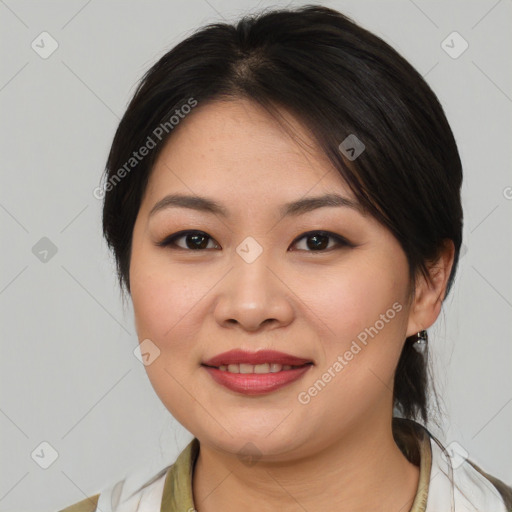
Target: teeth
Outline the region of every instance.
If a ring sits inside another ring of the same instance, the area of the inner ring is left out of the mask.
[[[220,365],[219,370],[223,371],[227,371],[231,373],[236,373],[247,374],[254,373],[259,374],[276,373],[282,371],[291,370],[292,368],[296,368],[299,366],[283,365],[276,363],[266,363],[262,364],[255,365],[247,364],[238,364]]]
[[[255,365],[254,368],[254,373],[262,374],[266,373],[270,373],[270,364],[268,363],[266,363],[264,364]]]
[[[239,373],[243,374],[254,373],[255,366],[248,364],[240,364],[239,367]]]

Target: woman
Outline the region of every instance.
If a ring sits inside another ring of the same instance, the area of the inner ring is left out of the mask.
[[[142,359],[153,387],[168,410],[195,437],[174,463],[148,481],[126,480],[65,510],[166,511],[297,510],[455,512],[474,510],[500,512],[512,509],[512,489],[452,449],[450,454],[424,426],[428,420],[427,383],[428,328],[435,322],[455,277],[462,236],[461,163],[453,135],[438,100],[419,74],[387,44],[334,10],[319,6],[277,11],[242,19],[236,26],[217,24],[205,27],[174,47],[146,73],[118,128],[108,159],[104,189],[103,233],[116,258],[119,281],[132,299]]]

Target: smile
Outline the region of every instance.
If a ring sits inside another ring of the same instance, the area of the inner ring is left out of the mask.
[[[260,350],[255,352],[239,349],[235,349],[222,353],[202,362],[201,367],[205,369],[216,383],[232,391],[247,395],[260,395],[276,391],[298,380],[314,365],[313,361],[293,355],[272,350]]]
[[[292,370],[290,369],[300,368],[301,365],[298,366],[284,365],[277,363],[265,363],[261,364],[254,365],[250,364],[237,364],[221,365],[218,369],[221,371],[226,371],[230,373],[241,374],[262,374],[275,373],[283,371]]]
[[[271,364],[250,365],[244,364],[231,364],[226,367],[213,367],[202,365],[216,383],[234,392],[246,395],[261,395],[277,391],[289,385],[303,377],[314,364],[309,363],[299,366],[282,365],[275,363]]]

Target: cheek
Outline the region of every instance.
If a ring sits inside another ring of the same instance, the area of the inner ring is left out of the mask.
[[[343,414],[359,414],[361,410],[390,396],[395,369],[397,364],[407,323],[407,307],[405,302],[407,287],[407,268],[399,253],[371,259],[358,258],[342,269],[325,276],[322,286],[318,286],[318,280],[311,273],[301,280],[301,291],[304,301],[320,320],[316,321],[327,335],[322,341],[323,352],[320,367],[313,378],[306,383],[315,387],[317,378],[328,383],[324,388],[321,382],[317,387],[323,389],[314,400],[316,408],[327,403],[337,404],[333,413],[341,419]]]
[[[148,274],[144,275],[140,274],[132,283],[132,299],[139,336],[149,337],[163,341],[167,335],[171,333],[173,328],[178,325],[197,300],[195,295],[181,280],[159,278],[158,274]]]
[[[148,251],[142,250],[133,254],[130,269],[131,296],[133,304],[137,330],[140,340],[147,337],[163,344],[166,340],[176,338],[183,339],[184,329],[191,315],[207,292],[213,285],[213,276],[206,280],[191,269],[171,265],[162,260],[162,254],[152,254]],[[190,324],[186,332],[190,335]]]
[[[304,273],[296,283],[298,294],[306,305],[315,313],[315,317],[320,320],[328,334],[328,338],[338,343],[348,341],[367,328],[371,326],[397,302],[403,305],[406,283],[401,272],[394,272],[392,262],[387,267],[383,261],[368,260],[354,258],[354,262],[328,272],[318,273],[312,272]],[[398,316],[392,311],[392,317]]]
[[[200,396],[201,391],[191,377],[197,372],[200,354],[195,352],[199,349],[193,342],[197,339],[200,325],[195,318],[201,305],[200,300],[206,293],[209,286],[192,272],[186,273],[143,257],[141,252],[133,257],[130,270],[131,293],[137,333],[139,340],[150,339],[160,350],[159,356],[150,364],[145,367],[149,379],[154,390],[171,414],[186,428],[193,428],[194,424],[189,425],[193,396]]]

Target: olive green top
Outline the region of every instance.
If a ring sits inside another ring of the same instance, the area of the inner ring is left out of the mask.
[[[419,424],[410,420],[393,418],[393,432],[395,441],[409,461],[418,466],[420,471],[418,488],[412,507],[409,512],[426,512],[432,464],[432,457],[431,436],[426,429]],[[192,485],[193,473],[200,446],[198,439],[194,438],[179,455],[175,462],[166,471],[160,512],[184,512],[196,510],[194,505]],[[98,503],[99,493],[60,511],[61,512],[94,512]],[[503,482],[485,473],[476,466],[470,462],[472,466],[488,479],[502,493]]]

